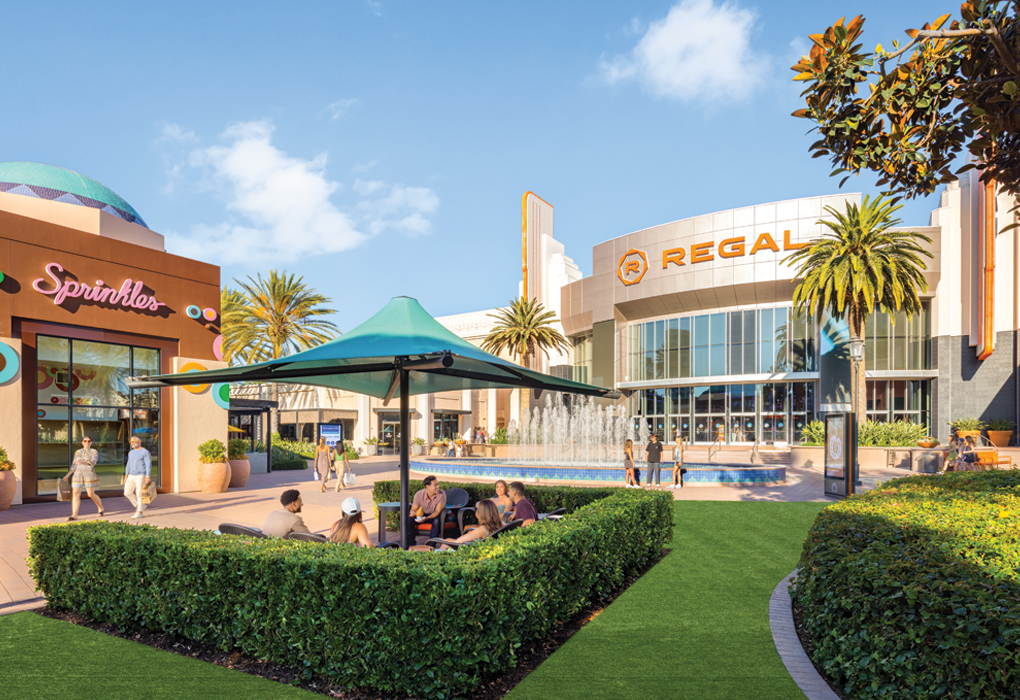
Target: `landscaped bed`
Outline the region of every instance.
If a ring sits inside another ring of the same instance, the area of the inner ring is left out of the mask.
[[[672,537],[671,496],[615,490],[605,498],[590,494],[591,501],[560,522],[538,523],[493,542],[484,542],[448,555],[369,550],[276,540],[251,541],[208,533],[95,521],[78,524],[42,526],[30,529],[30,567],[51,606],[77,611],[87,618],[129,629],[145,628],[182,636],[307,670],[343,687],[367,687],[430,697],[446,697],[471,690],[483,676],[514,666],[520,646],[547,633],[553,626],[619,587],[627,576],[644,568]]]
[[[1020,471],[1000,471],[909,477],[884,484],[870,492],[829,507],[820,514],[806,539],[799,574],[790,591],[813,648],[813,661],[833,685],[854,698],[1020,698]]]

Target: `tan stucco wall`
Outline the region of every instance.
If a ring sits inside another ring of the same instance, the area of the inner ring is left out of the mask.
[[[3,337],[0,341],[12,347],[21,359],[17,374],[11,379],[0,385],[0,446],[4,447],[10,459],[16,464],[17,486],[13,502],[16,505],[23,503],[23,470],[24,464],[22,438],[23,421],[21,381],[24,367],[21,340]]]
[[[175,492],[190,492],[199,490],[197,471],[199,466],[197,446],[210,439],[220,439],[225,445],[228,439],[227,422],[227,411],[216,404],[212,394],[212,386],[208,385],[202,393],[194,394],[181,387],[173,387],[174,402],[173,419],[175,428],[174,437],[174,482],[171,489]],[[185,363],[196,362],[209,370],[226,368],[226,363],[177,357],[173,359],[173,371],[178,372]]]

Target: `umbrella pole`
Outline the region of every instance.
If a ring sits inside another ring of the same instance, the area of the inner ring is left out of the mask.
[[[401,548],[407,550],[412,543],[412,535],[408,526],[408,517],[410,501],[409,486],[409,430],[410,426],[409,405],[409,370],[400,369],[400,487],[400,501],[401,505],[400,518]]]

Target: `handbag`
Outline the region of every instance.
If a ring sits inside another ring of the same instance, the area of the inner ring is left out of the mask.
[[[142,490],[142,504],[149,504],[153,502],[157,495],[157,488],[155,482],[150,482],[147,487]]]
[[[71,500],[71,485],[63,479],[58,479],[57,484],[57,501],[67,501]]]
[[[348,471],[344,474],[343,481],[345,486],[352,486],[356,485],[356,477],[353,471]]]

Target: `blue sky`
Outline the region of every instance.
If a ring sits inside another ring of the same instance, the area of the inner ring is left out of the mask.
[[[828,163],[808,157],[808,123],[788,116],[801,105],[789,66],[808,49],[808,34],[822,31],[840,16],[866,15],[864,45],[886,44],[957,5],[928,2],[805,3],[686,0],[679,2],[346,2],[88,3],[10,3],[0,30],[4,102],[0,160],[45,162],[77,170],[111,187],[135,207],[153,229],[166,235],[168,250],[221,265],[223,282],[276,268],[294,272],[332,299],[340,329],[350,330],[397,294],[415,296],[434,316],[502,306],[516,294],[520,272],[520,210],[522,193],[532,190],[555,206],[555,232],[585,274],[590,274],[592,245],[646,227],[717,210],[838,191]],[[908,203],[901,213],[906,224],[925,225],[936,198]],[[872,177],[850,179],[843,190],[874,193]]]

